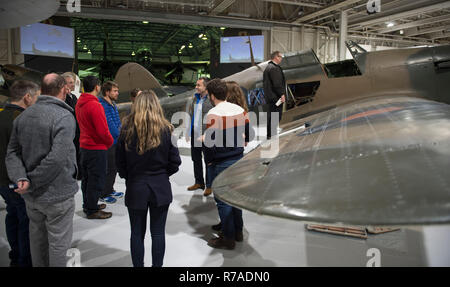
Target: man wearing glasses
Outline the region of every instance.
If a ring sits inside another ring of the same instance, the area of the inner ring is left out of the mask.
[[[276,52],[271,53],[271,59],[268,64],[263,74],[263,82],[264,94],[266,102],[268,107],[267,128],[267,139],[270,139],[272,134],[277,134],[277,125],[272,126],[272,113],[278,113],[278,123],[281,121],[283,104],[286,99],[286,83],[283,71],[281,67],[279,66],[284,56],[278,51],[274,51]],[[274,117],[277,114],[273,114]]]

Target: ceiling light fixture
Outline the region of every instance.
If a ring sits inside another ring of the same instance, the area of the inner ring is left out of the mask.
[[[387,22],[387,27],[389,28],[394,26],[395,24],[393,22],[389,22],[388,24]]]
[[[143,24],[148,24],[150,22],[146,21],[142,21]]]
[[[192,42],[191,44],[190,42],[188,48],[193,48]]]
[[[88,50],[87,54],[88,52],[88,54],[92,54],[91,51],[92,50]]]
[[[87,50],[88,49],[86,45],[84,45],[83,48],[83,50]]]
[[[133,50],[131,54],[133,56],[135,56],[135,52]]]

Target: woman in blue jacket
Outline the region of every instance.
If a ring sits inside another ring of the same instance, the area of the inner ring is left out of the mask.
[[[165,118],[158,99],[152,90],[142,92],[136,99],[131,109],[131,114],[126,117],[118,140],[116,152],[116,163],[120,177],[126,179],[126,187],[125,204],[128,209],[131,228],[131,253],[133,265],[137,267],[144,267],[144,241],[146,229],[147,212],[150,211],[150,228],[152,240],[152,266],[157,267],[162,267],[165,250],[165,226],[169,206],[172,201],[172,192],[169,177],[178,171],[181,161],[178,150],[171,142],[173,127]]]

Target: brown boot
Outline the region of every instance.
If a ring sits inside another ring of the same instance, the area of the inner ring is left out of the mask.
[[[230,239],[226,239],[223,237],[219,237],[217,238],[213,238],[208,241],[208,245],[211,247],[221,249],[233,250],[235,247],[235,240]]]
[[[212,189],[210,188],[206,188],[204,192],[203,196],[205,196],[205,197],[210,195],[212,193]]]
[[[113,216],[111,212],[105,212],[100,210],[92,214],[87,216],[87,219],[107,219]]]
[[[197,184],[197,183],[193,185],[188,187],[187,190],[192,191],[198,189],[203,189],[201,190],[205,189],[205,185]]]

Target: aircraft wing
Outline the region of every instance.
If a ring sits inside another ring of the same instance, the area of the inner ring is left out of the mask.
[[[276,138],[272,138],[270,148],[258,147],[217,177],[212,186],[215,196],[231,205],[261,214],[303,221],[352,224],[359,225],[393,225],[450,223],[450,105],[409,97],[380,97],[350,103],[300,120],[291,125],[280,134],[278,148],[276,148]],[[299,128],[305,123],[310,126],[305,129]]]

